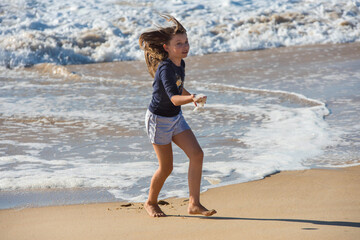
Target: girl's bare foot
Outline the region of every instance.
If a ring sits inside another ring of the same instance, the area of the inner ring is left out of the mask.
[[[205,207],[200,204],[198,205],[189,205],[188,209],[188,213],[191,214],[198,214],[206,216],[211,216],[217,213],[216,210],[213,209],[211,210],[206,209]]]
[[[166,217],[166,214],[162,211],[157,203],[156,204],[152,204],[148,202],[145,202],[144,207],[149,215],[152,217]]]

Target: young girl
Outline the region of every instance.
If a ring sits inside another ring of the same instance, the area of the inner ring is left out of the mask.
[[[144,50],[145,58],[150,75],[154,78],[152,99],[146,114],[145,121],[147,133],[152,143],[159,162],[159,166],[152,178],[150,188],[148,199],[145,203],[145,208],[149,215],[153,217],[163,217],[167,215],[160,209],[158,202],[158,196],[165,181],[172,171],[173,167],[173,162],[172,141],[183,150],[190,159],[188,175],[189,193],[189,200],[188,213],[210,216],[217,212],[214,210],[209,210],[200,204],[200,188],[202,172],[203,152],[195,136],[182,115],[181,106],[192,102],[196,105],[196,102],[204,101],[207,97],[196,98],[195,94],[191,94],[184,88],[185,64],[183,58],[187,57],[189,50],[189,45],[185,28],[172,16],[166,15],[164,18],[174,23],[174,26],[161,28],[141,34],[139,41],[140,48]]]

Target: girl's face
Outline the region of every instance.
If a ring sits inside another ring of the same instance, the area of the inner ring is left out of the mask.
[[[169,55],[170,60],[172,58],[183,59],[181,58],[186,58],[190,48],[187,36],[187,34],[177,34],[173,36],[173,37],[169,42],[168,44],[164,44],[163,46],[166,52],[167,51]]]

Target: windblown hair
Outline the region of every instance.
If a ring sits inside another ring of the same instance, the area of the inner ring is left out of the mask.
[[[186,30],[175,18],[170,15],[160,15],[170,22],[174,23],[174,26],[166,27],[160,27],[155,30],[142,33],[139,38],[139,44],[141,49],[144,50],[145,60],[150,74],[153,78],[160,62],[168,58],[168,53],[164,50],[163,45],[168,44],[174,35],[179,34],[185,34]]]

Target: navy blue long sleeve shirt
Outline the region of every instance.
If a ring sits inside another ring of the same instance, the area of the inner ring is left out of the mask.
[[[185,77],[185,63],[182,59],[180,67],[175,65],[170,59],[166,59],[160,63],[154,77],[152,98],[151,102],[149,106],[149,110],[154,114],[166,117],[172,117],[177,115],[181,110],[181,106],[175,106],[170,100],[172,96],[177,95],[181,95],[183,89]]]

